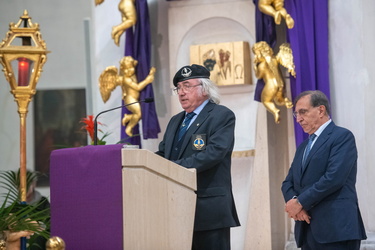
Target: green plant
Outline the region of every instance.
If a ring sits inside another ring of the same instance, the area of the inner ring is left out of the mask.
[[[50,211],[49,206],[46,207],[45,201],[34,204],[28,204],[20,201],[20,196],[18,191],[20,176],[19,172],[11,171],[4,171],[0,173],[0,187],[7,192],[2,193],[3,201],[0,208],[0,231],[3,235],[14,232],[27,231],[35,233],[29,238],[29,246],[33,245],[36,241],[38,237],[42,237],[46,239],[50,237],[49,231],[50,217]],[[27,172],[27,187],[29,188],[31,184],[35,181],[39,174],[35,172]]]
[[[10,202],[20,200],[19,194],[20,178],[20,170],[16,171],[8,170],[10,171],[4,171],[0,172],[0,187],[1,187],[8,191],[4,194],[1,195],[5,196],[8,196]],[[37,172],[33,172],[27,171],[26,177],[26,181],[27,189],[29,189],[32,183],[38,179],[39,173]]]

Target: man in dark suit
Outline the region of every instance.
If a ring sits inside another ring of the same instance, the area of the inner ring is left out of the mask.
[[[231,156],[234,144],[235,114],[229,109],[219,104],[219,97],[217,88],[209,79],[210,73],[204,66],[194,65],[182,67],[174,76],[173,83],[175,87],[174,91],[178,94],[179,100],[184,111],[172,117],[168,125],[163,138],[156,153],[187,168],[195,168],[197,172],[197,198],[195,219],[192,249],[210,250],[225,250],[230,249],[230,227],[240,226],[232,193],[231,174]]]
[[[291,218],[295,219],[295,237],[297,246],[305,250],[324,250],[328,249],[353,250],[360,249],[360,243],[362,239],[366,239],[366,235],[358,204],[357,193],[355,188],[357,169],[357,152],[354,135],[347,129],[336,126],[330,118],[330,106],[327,97],[320,91],[307,91],[300,94],[296,99],[294,116],[305,132],[309,134],[309,139],[303,142],[298,148],[288,174],[282,185],[282,191],[286,203],[285,210]]]

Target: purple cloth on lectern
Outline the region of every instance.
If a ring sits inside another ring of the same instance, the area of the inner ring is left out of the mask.
[[[126,31],[125,56],[131,56],[139,62],[136,68],[136,72],[138,81],[143,81],[148,76],[151,66],[151,37],[149,15],[147,0],[138,0],[135,2],[137,14],[137,21],[134,28],[134,36],[132,28]],[[142,120],[142,131],[144,139],[154,138],[158,138],[158,134],[161,131],[157,116],[155,104],[154,102],[150,103],[141,102]],[[140,94],[140,100],[144,100],[145,98],[154,97],[153,88],[151,84],[148,84]],[[129,142],[134,145],[141,145],[140,137],[138,135],[137,137],[131,138],[124,142]],[[133,130],[133,134],[139,134],[139,126],[138,123]],[[127,136],[124,130],[122,126],[121,137],[126,138]],[[126,108],[126,113],[130,112]]]
[[[326,94],[330,99],[330,92],[328,46],[328,0],[312,0],[308,1],[292,0],[285,0],[284,5],[290,15],[294,18],[295,24],[293,29],[288,29],[288,37],[293,53],[296,69],[296,78],[290,76],[291,91],[293,100],[300,93],[307,90],[319,90]],[[295,137],[297,146],[309,136],[303,131],[299,124],[295,123]]]
[[[97,249],[123,250],[123,244],[122,170],[121,157],[121,149],[123,145],[115,144],[116,145],[90,146],[56,150],[51,153],[50,168],[51,214],[51,236],[57,236],[62,238],[66,244],[66,249],[72,250]]]

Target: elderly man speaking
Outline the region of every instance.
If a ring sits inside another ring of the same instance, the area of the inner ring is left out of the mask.
[[[192,250],[230,250],[230,227],[240,226],[232,193],[231,174],[231,156],[234,144],[235,115],[231,110],[219,104],[219,95],[215,84],[209,79],[210,73],[205,67],[194,64],[190,66],[185,66],[178,70],[173,79],[174,89],[179,98],[180,103],[184,111],[172,117],[168,125],[163,139],[159,145],[159,149],[156,153],[174,162],[187,168],[195,168],[197,172],[197,198]]]

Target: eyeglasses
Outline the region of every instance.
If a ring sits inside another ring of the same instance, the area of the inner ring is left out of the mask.
[[[181,90],[182,91],[186,93],[189,93],[191,90],[191,88],[196,87],[201,85],[203,84],[198,84],[194,85],[183,85],[173,88],[173,92],[176,94],[179,94]]]
[[[293,115],[296,119],[298,115],[302,117],[306,115],[308,112],[308,110],[306,109],[300,109],[299,111],[295,111],[294,110]]]
[[[315,107],[314,107],[307,109],[301,109],[297,111],[295,111],[294,110],[293,115],[296,119],[298,115],[301,117],[302,117],[306,116],[308,112],[310,112],[311,109],[315,108],[319,108],[319,106]]]

